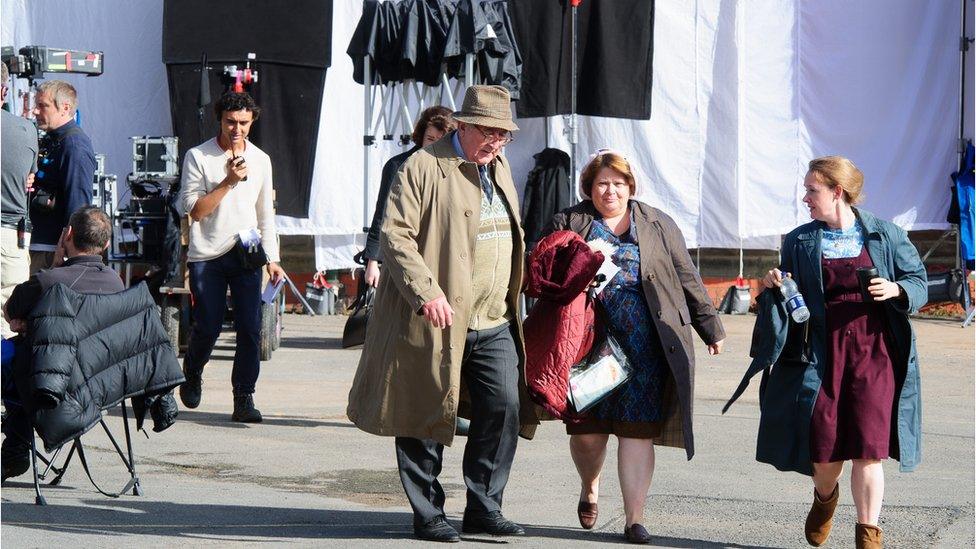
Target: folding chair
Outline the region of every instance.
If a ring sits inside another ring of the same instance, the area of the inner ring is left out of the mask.
[[[51,472],[55,475],[47,484],[51,486],[59,485],[71,462],[76,453],[89,480],[98,492],[108,497],[116,498],[132,489],[132,495],[141,496],[143,492],[135,468],[135,463],[130,431],[128,423],[128,407],[124,399],[120,402],[126,447],[124,452],[107,425],[103,417],[98,421],[129,474],[129,478],[125,485],[117,492],[106,492],[94,480],[86,456],[82,438],[86,433],[78,436],[55,449],[49,458],[44,456],[36,447],[36,435],[32,425],[29,443],[32,474],[35,493],[35,504],[46,505],[46,500],[41,493],[40,486]],[[63,463],[58,467],[55,463],[62,451],[70,443],[70,447]],[[23,406],[18,402],[5,398],[4,405],[9,409]],[[44,464],[44,470],[39,473],[38,459]]]

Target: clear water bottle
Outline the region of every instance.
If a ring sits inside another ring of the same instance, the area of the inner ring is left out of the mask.
[[[784,276],[781,283],[780,290],[785,300],[788,312],[794,321],[799,324],[806,322],[810,318],[810,313],[802,295],[799,291],[796,282],[790,277]]]

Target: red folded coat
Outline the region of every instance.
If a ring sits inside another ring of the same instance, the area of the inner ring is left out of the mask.
[[[568,408],[567,395],[570,368],[588,353],[593,343],[595,317],[592,301],[585,291],[602,265],[605,256],[600,252],[591,250],[581,236],[571,231],[557,231],[541,240],[528,258],[526,295],[538,299],[523,324],[525,339],[526,357],[525,376],[530,397],[557,419],[572,418],[573,412]]]

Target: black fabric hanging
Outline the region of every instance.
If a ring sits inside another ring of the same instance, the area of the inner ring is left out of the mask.
[[[217,134],[218,127],[210,105],[204,109],[203,134],[198,119],[197,101],[200,94],[200,61],[202,53],[206,53],[210,65],[209,88],[215,100],[223,91],[220,75],[224,64],[241,64],[249,51],[256,54],[259,80],[251,89],[263,115],[250,134],[252,141],[270,155],[273,167],[278,214],[301,218],[308,217],[311,181],[326,72],[331,63],[332,19],[332,2],[327,0],[239,0],[235,2],[200,2],[192,0],[165,0],[163,19],[163,61],[167,67],[174,132],[179,139],[181,161],[186,151]]]
[[[522,202],[522,219],[526,245],[530,249],[538,241],[543,230],[549,223],[555,214],[577,203],[573,182],[569,176],[570,166],[570,156],[560,149],[547,148],[534,155],[536,163],[528,175]]]
[[[515,32],[508,12],[506,0],[491,0],[483,4],[487,24],[491,27],[494,38],[487,41],[479,53],[478,60],[482,84],[502,85],[508,90],[513,101],[519,100],[521,92],[523,67],[522,59]]]
[[[649,119],[651,112],[654,0],[584,0],[578,9],[578,58],[577,113],[582,115],[636,119]],[[524,118],[571,114],[571,93],[572,9],[568,0],[509,0],[508,5],[516,40],[522,53],[521,93],[517,107],[518,116]]]

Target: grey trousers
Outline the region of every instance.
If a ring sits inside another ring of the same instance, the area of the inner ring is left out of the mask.
[[[471,399],[471,423],[463,457],[462,468],[467,491],[466,514],[482,515],[501,510],[503,492],[508,479],[516,448],[519,428],[518,357],[510,323],[499,327],[480,331],[469,331],[466,338],[461,372]],[[414,514],[414,524],[420,526],[444,514],[445,493],[437,478],[442,468],[443,445],[432,440],[397,437],[395,443],[400,477]]]

